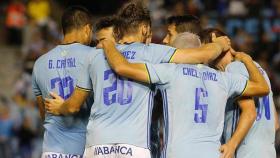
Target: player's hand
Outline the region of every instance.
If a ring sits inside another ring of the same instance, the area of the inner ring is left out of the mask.
[[[47,112],[55,115],[60,115],[61,113],[60,114],[60,109],[64,102],[64,99],[55,93],[51,92],[50,91],[50,96],[54,97],[52,98],[54,99],[45,98],[45,103],[44,101],[45,107]]]
[[[100,39],[99,44],[100,44],[99,47],[105,49],[103,48],[107,48],[110,47],[115,46],[115,42],[107,38],[102,38],[104,39]]]
[[[226,36],[224,36],[216,37],[216,34],[214,33],[212,33],[212,40],[213,42],[218,44],[222,47],[223,51],[224,52],[228,51],[231,47],[231,43],[230,39]]]
[[[242,62],[247,62],[245,61],[249,62],[247,61],[253,61],[250,55],[247,54],[243,52],[231,52],[234,57],[234,59]]]
[[[234,154],[236,149],[232,144],[231,146],[228,142],[227,144],[222,145],[219,150],[221,153],[221,154],[220,158],[233,158],[234,156]]]

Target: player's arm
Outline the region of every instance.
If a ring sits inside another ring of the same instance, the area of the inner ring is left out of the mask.
[[[45,110],[44,103],[41,90],[37,83],[36,71],[37,65],[35,61],[35,64],[33,68],[32,77],[32,90],[34,94],[36,97],[37,105],[38,105],[40,117],[43,122],[45,118]]]
[[[43,99],[41,95],[40,96],[36,96],[36,98],[39,110],[41,120],[43,121],[45,118],[45,108]]]
[[[242,94],[242,96],[263,96],[268,95],[268,94],[270,90],[268,85],[266,81],[259,70],[254,63],[251,57],[248,55],[244,53],[235,53],[234,55],[236,60],[239,60],[244,63],[249,74],[249,80],[247,83],[247,85]]]
[[[194,48],[178,49],[176,51],[170,60],[170,62],[174,63],[183,64],[198,64],[203,63],[205,64],[210,62],[217,58],[221,53],[227,51],[229,48],[230,50],[230,40],[228,37],[224,36],[223,36],[216,38],[215,34],[213,34],[212,37],[213,43],[209,43],[202,46],[198,48]]]
[[[88,96],[89,95],[89,91],[81,89],[82,88],[75,88],[74,92],[71,95],[67,100],[65,100],[57,94],[53,92],[52,92],[49,94],[53,97],[52,99],[46,98],[45,99],[45,104],[47,112],[51,113],[55,115],[67,115],[79,112],[80,109],[84,102]]]
[[[122,76],[133,79],[139,81],[148,83],[150,82],[149,75],[147,72],[147,69],[145,64],[135,63],[129,63],[120,53],[116,48],[114,42],[109,40],[110,39],[102,39],[101,41],[104,52],[111,67],[116,73]],[[207,62],[210,60],[212,60],[218,56],[223,51],[229,49],[230,41],[227,37],[220,37],[216,38],[214,35],[213,39],[214,43],[207,44],[201,47],[202,48],[186,49],[177,49],[172,58],[171,59],[172,62],[179,63],[202,63]]]
[[[250,129],[254,122],[256,118],[257,112],[256,114],[255,104],[253,99],[248,97],[248,98],[242,97],[244,98],[239,99],[238,102],[239,106],[241,110],[241,113],[237,127],[230,140],[225,144],[221,146],[220,150],[222,153],[222,154],[221,158],[230,158],[234,157],[235,150],[244,138]]]
[[[116,48],[114,42],[107,39],[104,39],[101,41],[104,52],[107,58],[107,60],[113,70],[118,74],[125,77],[139,81],[147,83],[151,82],[150,81],[149,74],[146,67],[146,64],[142,63],[131,63],[126,60]]]

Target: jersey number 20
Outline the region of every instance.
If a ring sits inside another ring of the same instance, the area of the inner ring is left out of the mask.
[[[132,87],[131,82],[123,79],[115,75],[113,71],[112,70],[108,70],[104,72],[104,81],[109,81],[112,85],[103,89],[103,92],[104,104],[108,106],[114,103],[118,103],[121,105],[125,105],[131,103],[132,99]]]
[[[195,108],[194,121],[197,123],[206,123],[207,114],[208,104],[204,102],[205,103],[201,103],[201,100],[206,100],[203,98],[207,98],[208,97],[208,93],[205,89],[201,88],[196,88],[195,97]]]

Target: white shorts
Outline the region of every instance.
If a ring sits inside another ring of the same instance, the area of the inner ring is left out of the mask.
[[[83,158],[83,156],[81,155],[68,154],[64,154],[52,152],[44,152],[41,157],[42,158]]]
[[[98,145],[90,147],[85,149],[84,156],[84,158],[151,158],[150,150],[145,148],[137,147],[132,145],[124,144],[117,144],[113,145]]]

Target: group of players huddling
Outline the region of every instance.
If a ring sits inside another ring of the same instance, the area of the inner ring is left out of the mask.
[[[275,158],[274,140],[276,125],[276,114],[269,80],[265,71],[246,54],[234,51],[231,47],[229,37],[221,31],[215,28],[202,30],[198,19],[192,15],[178,16],[173,16],[167,19],[168,32],[163,41],[167,45],[151,44],[151,20],[148,10],[140,3],[132,2],[123,6],[115,17],[102,19],[93,27],[91,14],[84,8],[77,6],[70,7],[64,11],[61,21],[64,37],[60,44],[38,59],[34,65],[32,79],[33,90],[36,96],[45,127],[42,158],[147,158],[156,157],[151,154],[150,137],[150,128],[154,97],[157,90],[161,92],[163,99],[164,132],[161,158]],[[92,39],[94,29],[98,43],[96,48],[87,46]]]

